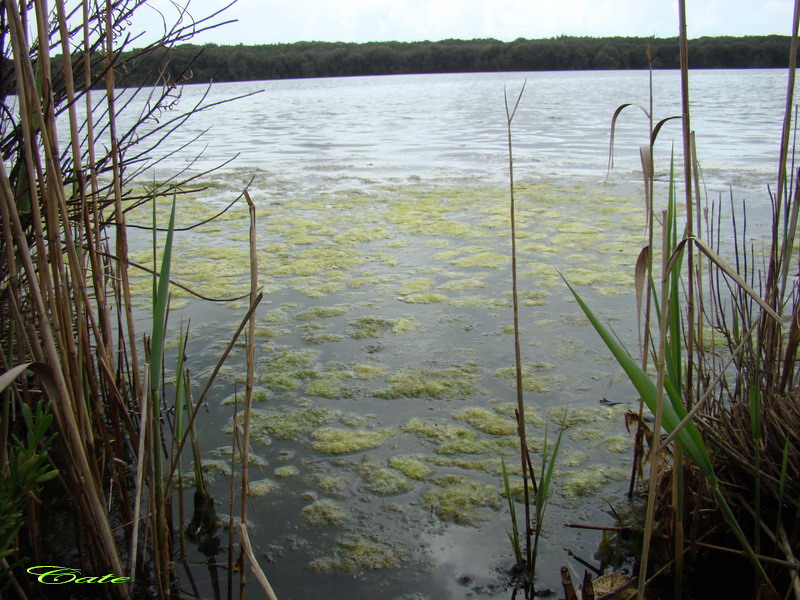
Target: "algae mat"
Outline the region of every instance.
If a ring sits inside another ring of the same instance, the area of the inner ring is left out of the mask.
[[[508,204],[504,189],[488,186],[365,185],[355,190],[274,193],[251,189],[257,208],[259,282],[266,296],[256,315],[256,380],[251,477],[251,538],[280,597],[311,597],[323,589],[328,598],[363,597],[399,598],[504,597],[512,557],[505,533],[511,526],[502,494],[501,456],[511,468],[513,495],[521,493],[515,432]],[[610,524],[604,497],[619,501],[629,473],[629,444],[622,417],[634,395],[575,305],[557,273],[562,272],[633,347],[633,273],[644,215],[639,201],[612,188],[530,185],[517,188],[517,204],[523,372],[531,449],[540,453],[548,430],[550,443],[566,411],[567,433],[558,465],[540,567],[541,584],[556,588],[563,547],[590,559],[599,538],[560,527],[567,520]],[[187,230],[220,210],[231,198],[218,182],[213,191],[177,197],[179,218],[173,279],[205,296],[227,298],[245,295],[250,285],[247,206],[237,203],[215,220]],[[191,324],[188,357],[200,386],[247,308],[243,300],[209,304],[176,287],[172,301],[172,336],[176,341],[179,323]],[[244,390],[243,349],[227,360],[199,423],[207,476],[229,475],[232,417]],[[146,328],[151,280],[146,275],[135,281],[140,328]],[[143,235],[132,259],[150,265],[154,259]],[[211,484],[219,503],[229,494],[225,476]],[[129,221],[150,225],[151,210],[133,209]],[[167,223],[166,204],[155,211],[160,224]]]

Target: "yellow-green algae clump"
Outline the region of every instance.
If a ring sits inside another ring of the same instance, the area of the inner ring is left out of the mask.
[[[407,477],[414,480],[423,480],[433,475],[434,470],[419,459],[412,456],[397,456],[389,459],[389,466],[401,472]]]
[[[433,481],[434,485],[424,491],[421,498],[424,505],[435,513],[441,520],[450,521],[461,524],[471,524],[483,519],[479,509],[485,507],[497,507],[500,497],[497,489],[493,486],[482,483],[461,475],[448,474],[440,476]]]
[[[345,454],[378,447],[395,434],[394,430],[386,429],[374,430],[355,429],[357,430],[328,427],[319,429],[313,432],[312,437],[314,441],[312,445],[316,450],[329,454]]]
[[[316,427],[327,424],[336,419],[340,415],[339,411],[323,407],[316,407],[307,405],[297,408],[280,410],[253,410],[251,418],[251,426],[253,430],[267,433],[278,439],[285,440],[294,440],[309,432]]]
[[[454,419],[461,421],[482,432],[493,435],[511,435],[515,434],[517,430],[517,426],[515,422],[499,415],[487,409],[476,407],[468,407],[456,412],[453,416]]]
[[[407,548],[401,544],[377,535],[367,535],[349,534],[337,540],[338,547],[333,556],[320,558],[309,563],[308,568],[313,572],[329,572],[337,570],[353,575],[368,570],[395,567],[408,558],[409,552]]]
[[[379,398],[391,399],[402,398],[418,398],[447,399],[469,397],[479,392],[477,381],[477,365],[473,363],[446,369],[441,369],[406,367],[388,378],[388,386],[378,390],[373,395]]]
[[[330,526],[334,526],[338,525],[345,519],[346,515],[345,511],[336,503],[331,500],[325,499],[315,501],[301,510],[301,519],[307,524],[315,527]]]
[[[414,487],[406,476],[396,470],[387,468],[377,468],[366,473],[365,476],[368,483],[368,489],[372,492],[379,495],[392,495],[401,494],[409,491]]]
[[[573,499],[593,494],[597,492],[604,484],[612,480],[624,478],[627,474],[620,469],[606,466],[594,466],[585,470],[573,472],[567,474],[559,487],[563,496],[568,499]]]
[[[414,320],[401,318],[391,318],[375,316],[365,316],[348,323],[352,330],[349,336],[355,339],[377,338],[384,333],[390,332],[397,333],[412,331],[418,327],[418,323]]]
[[[558,388],[558,384],[564,379],[564,376],[552,375],[544,375],[538,374],[544,370],[550,370],[541,368],[535,365],[523,365],[522,370],[522,385],[524,390],[539,393],[546,393]],[[515,385],[516,371],[516,367],[505,367],[495,371],[494,376],[500,378],[506,379],[511,386]]]

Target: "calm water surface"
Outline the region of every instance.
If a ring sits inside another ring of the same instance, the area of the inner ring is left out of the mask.
[[[649,103],[646,72],[431,75],[277,81],[214,85],[210,102],[263,89],[263,93],[208,110],[191,119],[159,152],[166,154],[206,132],[199,142],[155,167],[147,176],[160,181],[182,170],[197,173],[236,157],[228,166],[200,179],[207,191],[179,205],[183,226],[200,220],[236,197],[248,181],[258,209],[259,268],[266,299],[258,311],[257,366],[260,395],[251,480],[259,480],[264,495],[253,496],[248,517],[256,551],[279,598],[509,598],[506,571],[513,561],[506,537],[510,524],[501,488],[499,456],[516,464],[508,367],[514,365],[511,326],[504,88],[513,99],[527,77],[526,93],[513,124],[519,210],[523,345],[532,445],[542,447],[547,422],[550,443],[566,408],[568,419],[541,551],[539,587],[559,588],[558,567],[568,563],[583,573],[572,555],[599,566],[594,554],[601,536],[562,527],[567,521],[604,526],[614,522],[606,501],[623,510],[631,447],[622,416],[635,396],[569,297],[556,269],[572,280],[633,350],[636,344],[631,272],[643,238],[637,146],[647,141],[647,121],[638,108],[628,108],[619,121],[615,168],[605,185],[610,119],[622,102]],[[710,198],[731,190],[760,216],[768,205],[766,188],[774,179],[786,75],[779,71],[706,71],[692,73],[693,124]],[[214,297],[247,293],[247,210],[239,204],[218,221],[178,236],[176,278]],[[176,295],[172,330],[191,319],[190,358],[198,386],[246,309],[242,302],[211,305]],[[224,402],[243,390],[243,348],[229,359],[200,423],[208,473],[224,469],[233,405]],[[656,119],[680,113],[677,72],[654,73]],[[678,120],[663,128],[655,157],[662,188],[672,146],[681,147]],[[214,586],[198,551],[194,576],[206,596]],[[214,487],[219,512],[228,512],[224,477]],[[185,86],[183,105],[198,101],[206,86]],[[148,313],[141,302],[140,331],[147,331]],[[221,535],[222,551],[211,559],[225,561],[227,535]],[[137,283],[144,299],[150,282]]]

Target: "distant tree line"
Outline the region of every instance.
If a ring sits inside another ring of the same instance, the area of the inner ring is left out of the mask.
[[[135,52],[119,57],[125,71],[116,77],[120,86],[151,85],[161,82],[196,83],[318,77],[467,72],[642,69],[648,68],[648,48],[652,57],[652,66],[657,69],[679,68],[678,38],[628,37],[598,38],[561,36],[549,39],[518,39],[512,42],[503,42],[493,39],[360,43],[300,42],[289,44],[241,45],[179,45],[137,58]],[[703,37],[689,41],[690,68],[778,68],[788,66],[791,39],[787,36]]]

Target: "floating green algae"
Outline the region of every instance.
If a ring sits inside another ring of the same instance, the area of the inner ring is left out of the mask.
[[[631,446],[631,441],[629,437],[619,435],[615,436],[609,436],[605,438],[604,445],[608,451],[622,454],[627,453]]]
[[[498,490],[493,486],[476,481],[462,475],[445,474],[433,480],[434,484],[424,491],[421,496],[422,504],[433,511],[439,519],[467,525],[473,524],[483,519],[480,509],[486,507],[497,507],[500,501]]]
[[[222,446],[210,452],[212,456],[226,459],[228,465],[230,464],[232,454],[233,450],[232,446],[226,445],[227,446]],[[248,455],[248,465],[255,467],[265,467],[268,463],[266,459],[251,451]],[[240,456],[237,451],[236,457],[237,465],[240,461]],[[227,466],[227,470],[229,471],[231,467]]]
[[[313,345],[317,345],[329,343],[335,343],[344,340],[344,336],[338,334],[322,333],[305,333],[303,336],[303,341],[308,344]]]
[[[327,424],[339,417],[341,412],[324,407],[306,405],[298,408],[280,410],[253,410],[251,417],[251,426],[254,431],[267,433],[277,439],[286,440],[296,440],[316,427]]]
[[[385,539],[377,534],[368,536],[355,534],[347,534],[337,540],[338,549],[334,552],[333,556],[316,559],[308,564],[308,569],[313,572],[325,572],[339,571],[352,575],[368,570],[396,567],[408,558],[409,554],[407,547],[391,539]]]
[[[566,475],[558,488],[563,496],[568,499],[574,499],[596,493],[602,486],[612,480],[625,478],[627,474],[620,469],[606,466],[595,466],[579,472],[571,472]]]
[[[325,493],[330,494],[335,494],[344,488],[347,484],[347,478],[343,475],[317,475],[317,483],[320,490]]]
[[[447,261],[451,264],[464,268],[477,268],[498,269],[507,265],[509,258],[508,256],[491,251],[480,252]]]
[[[346,517],[346,513],[338,504],[331,500],[325,499],[320,499],[304,507],[301,512],[301,520],[308,525],[316,527],[331,526],[338,526]]]
[[[293,477],[299,474],[299,470],[297,467],[289,465],[276,468],[273,472],[274,476],[278,478],[284,478]]]
[[[486,287],[487,283],[480,279],[474,278],[464,278],[462,279],[456,279],[446,282],[438,287],[439,290],[450,291],[457,291],[469,289],[477,289]]]
[[[270,391],[262,387],[254,387],[252,391],[252,403],[258,403],[263,402],[269,399],[271,395]],[[245,399],[245,395],[244,390],[230,395],[222,401],[221,405],[230,405],[238,402],[241,406]]]
[[[260,497],[273,492],[279,488],[278,484],[270,479],[266,478],[260,480],[249,482],[248,496],[253,497]]]
[[[389,385],[373,393],[375,397],[387,399],[412,398],[449,399],[469,397],[479,393],[478,383],[477,364],[471,363],[466,365],[443,369],[437,369],[422,367],[406,367],[388,378]]]
[[[420,481],[426,479],[435,473],[429,466],[417,458],[410,456],[394,456],[389,461],[389,466],[401,472],[407,477],[411,479]]]
[[[395,434],[394,430],[386,429],[372,430],[356,429],[356,430],[328,427],[315,430],[312,434],[314,441],[312,445],[316,450],[328,454],[345,454],[378,447]]]
[[[413,417],[400,428],[403,432],[439,442],[449,441],[461,438],[467,438],[474,439],[478,436],[474,430],[443,420],[427,420],[417,417]]]
[[[358,364],[353,367],[354,376],[358,379],[366,381],[371,381],[385,376],[387,371],[385,367],[377,365],[363,364]]]
[[[387,332],[398,333],[412,331],[416,329],[419,325],[415,320],[403,318],[392,318],[376,316],[365,316],[348,323],[351,329],[350,338],[359,339],[376,338]]]
[[[295,319],[302,321],[311,321],[319,319],[337,317],[346,313],[350,309],[340,306],[316,306],[300,312],[295,315]]]
[[[627,410],[626,406],[621,404],[614,406],[583,406],[569,409],[565,424],[568,427],[578,424],[591,424],[604,421],[608,422],[617,419],[621,419],[623,414]],[[557,407],[549,411],[548,416],[552,420],[560,423],[563,419],[564,412],[563,408]]]
[[[534,365],[523,365],[522,372],[522,385],[524,390],[539,393],[553,392],[566,377],[557,375],[541,375],[540,373],[543,369],[538,368]],[[495,377],[506,379],[510,385],[516,386],[516,367],[506,367],[497,370],[493,373]]]
[[[525,406],[525,420],[527,425],[539,427],[544,425],[545,421],[539,413],[538,410],[533,407]],[[513,402],[508,402],[499,404],[494,407],[494,410],[497,414],[505,416],[511,419],[516,419],[517,404]]]
[[[516,433],[517,429],[516,422],[501,416],[487,409],[478,407],[467,407],[453,414],[454,419],[461,421],[482,432],[493,435],[512,435]]]
[[[282,349],[262,357],[258,365],[258,377],[265,388],[277,391],[298,389],[304,381],[316,377],[318,366],[316,362],[319,352],[312,350],[294,350]]]
[[[503,309],[511,307],[511,299],[490,298],[479,296],[465,296],[467,297],[451,298],[449,304],[455,307],[475,307],[484,308],[489,310],[494,309]]]
[[[355,378],[355,373],[349,369],[346,365],[336,362],[329,362],[323,371],[317,373],[315,378],[308,383],[304,390],[307,395],[327,398],[331,399],[352,397],[356,392],[351,385],[347,385],[346,381]]]
[[[515,435],[508,435],[485,438],[476,430],[442,420],[425,420],[415,416],[400,428],[403,432],[436,442],[437,444],[436,452],[443,455],[466,454],[507,454],[516,448],[517,441]]]
[[[382,227],[357,227],[349,226],[347,230],[336,234],[333,238],[338,244],[350,245],[361,242],[368,242],[377,240],[387,238],[391,235],[390,231]]]
[[[434,281],[428,278],[421,277],[404,281],[398,290],[398,294],[405,295],[426,292],[430,291],[434,287],[435,283]]]
[[[367,487],[373,493],[384,496],[401,494],[409,491],[414,487],[408,477],[396,470],[387,468],[375,468],[363,474],[368,484]]]
[[[274,276],[290,275],[299,276],[311,276],[330,271],[342,271],[359,266],[368,260],[360,252],[350,249],[325,245],[313,247],[299,251],[279,253],[271,258],[275,263],[270,265],[269,275]]]
[[[388,274],[370,274],[351,278],[347,282],[348,286],[354,289],[361,289],[368,286],[376,286],[394,281],[395,281],[396,277]]]
[[[411,304],[427,304],[444,302],[448,299],[446,295],[439,293],[429,292],[427,293],[418,293],[410,294],[401,297],[402,301]]]

